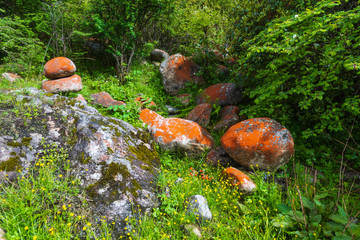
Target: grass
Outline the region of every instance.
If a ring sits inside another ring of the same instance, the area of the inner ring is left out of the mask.
[[[243,194],[221,175],[223,169],[208,166],[205,162],[205,155],[198,158],[190,158],[177,153],[159,150],[161,161],[161,172],[158,178],[159,194],[162,204],[149,214],[145,214],[142,219],[128,219],[134,229],[126,234],[123,239],[198,239],[195,235],[184,229],[194,225],[205,239],[358,239],[360,235],[360,227],[355,221],[359,214],[360,207],[357,203],[359,196],[359,188],[354,181],[345,181],[339,184],[340,171],[330,171],[326,168],[315,170],[300,159],[295,159],[275,173],[270,173],[253,169],[249,172],[249,176],[258,187],[253,194]],[[38,156],[30,168],[21,170],[17,181],[0,184],[0,225],[6,232],[6,239],[111,239],[111,223],[107,224],[104,219],[98,223],[91,216],[86,195],[79,187],[78,180],[70,177],[67,153],[55,146],[46,146],[44,152]],[[156,111],[165,116],[164,106],[168,104],[181,108],[175,101],[164,93],[157,68],[149,64],[135,64],[125,84],[119,85],[114,75],[98,73],[89,75],[86,71],[77,73],[82,76],[84,88],[81,92],[90,104],[90,94],[102,91],[108,92],[113,98],[127,103],[127,108],[105,108],[96,106],[101,113],[122,119],[138,127],[144,127],[138,118],[139,106],[132,101],[141,94],[145,99],[149,98],[157,104]],[[195,215],[188,213],[188,198],[196,193],[205,196],[214,218],[208,222],[200,222]],[[15,89],[32,86],[40,88],[41,79],[35,77],[10,84],[7,80],[0,82],[0,88]],[[340,169],[340,163],[328,161],[332,169]],[[212,133],[218,146],[222,133]],[[183,107],[181,115],[185,115],[193,106]],[[190,90],[195,96],[200,89],[189,86]],[[19,107],[10,111],[27,111]],[[178,178],[184,179],[181,183],[176,182]],[[72,97],[78,96],[72,93],[66,95]],[[8,99],[4,94],[0,99]],[[214,119],[210,126],[214,125]]]

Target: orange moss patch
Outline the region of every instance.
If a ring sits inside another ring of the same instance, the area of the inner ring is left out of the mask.
[[[217,104],[221,106],[231,105],[236,104],[241,101],[241,92],[239,88],[233,83],[218,83],[207,88],[203,91],[197,99],[196,103],[199,104],[207,102],[211,104]]]
[[[77,92],[81,90],[82,90],[82,84],[80,76],[76,75],[74,75],[69,77],[60,79],[43,81],[42,84],[42,89],[47,90],[45,91],[53,93],[66,92]]]
[[[45,64],[44,69],[44,76],[50,79],[54,79],[71,76],[72,75],[76,72],[76,67],[74,63],[69,59],[65,57],[59,57],[52,59]]]
[[[112,98],[107,92],[99,92],[101,93],[96,93],[91,95],[94,101],[93,100],[93,104],[98,104],[103,106],[106,107],[117,105],[126,105],[125,103],[121,101],[117,101]]]

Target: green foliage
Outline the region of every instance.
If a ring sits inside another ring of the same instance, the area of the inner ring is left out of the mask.
[[[161,12],[162,7],[165,1],[151,0],[152,1],[138,0],[113,0],[109,1],[97,0],[91,0],[91,11],[96,29],[98,30],[98,37],[107,45],[108,49],[107,49],[113,56],[115,58],[117,75],[121,82],[124,82],[126,73],[129,73],[136,46],[137,40],[140,36],[142,31],[147,25],[156,20]]]
[[[8,17],[0,18],[0,62],[4,62],[7,63],[3,68],[8,71],[11,71],[19,73],[25,76],[29,76],[37,71],[41,65],[43,59],[43,55],[41,54],[44,50],[43,44],[39,40],[36,35],[29,26],[30,22],[27,20],[23,20],[16,16],[14,17]]]
[[[241,112],[249,117],[266,116],[274,118],[290,128],[300,138],[316,137],[325,133],[332,134],[349,129],[354,122],[354,132],[358,130],[357,118],[360,113],[359,83],[360,69],[360,59],[358,53],[360,49],[360,30],[359,26],[360,14],[360,6],[356,3],[349,6],[338,1],[321,1],[316,7],[285,17],[279,18],[267,24],[266,28],[253,38],[243,43],[242,47],[246,50],[240,58],[240,67],[244,74],[241,80],[245,93],[252,101]]]

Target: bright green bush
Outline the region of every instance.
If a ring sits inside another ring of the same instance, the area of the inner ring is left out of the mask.
[[[240,113],[250,117],[259,116],[273,117],[302,134],[305,138],[316,137],[325,133],[331,134],[351,128],[354,121],[354,134],[358,128],[357,118],[360,114],[359,80],[360,72],[360,54],[360,5],[355,1],[341,3],[340,1],[321,1],[316,7],[285,17],[277,19],[269,23],[266,28],[253,38],[243,43],[242,47],[246,50],[239,60],[242,75],[241,82],[245,90],[244,92],[251,100],[248,106]]]

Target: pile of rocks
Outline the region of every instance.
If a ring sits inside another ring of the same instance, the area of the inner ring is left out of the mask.
[[[80,76],[74,75],[76,71],[76,67],[74,63],[69,59],[65,57],[58,57],[53,59],[52,59],[45,64],[44,69],[44,73],[45,77],[49,79],[42,82],[42,89],[48,92],[52,93],[77,92],[82,90],[82,84]]]

